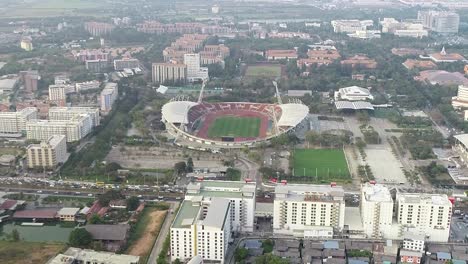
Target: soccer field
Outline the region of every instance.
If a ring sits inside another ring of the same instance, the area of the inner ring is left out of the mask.
[[[344,152],[340,149],[295,149],[293,155],[293,159],[294,177],[310,177],[312,180],[317,182],[322,181],[342,181],[350,178],[350,176]]]
[[[248,117],[226,116],[216,118],[209,128],[208,133],[209,138],[229,137],[258,137],[261,122],[260,118],[256,117]]]
[[[254,66],[248,66],[245,75],[249,77],[281,77],[281,66],[279,65],[256,65]]]

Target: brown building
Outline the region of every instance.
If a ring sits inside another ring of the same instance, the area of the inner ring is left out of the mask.
[[[408,59],[403,63],[402,63],[404,67],[410,70],[413,69],[436,69],[437,67],[437,65],[431,61],[416,60],[412,59]]]
[[[341,57],[338,51],[336,50],[330,49],[326,50],[314,49],[310,49],[307,54],[309,58],[305,59],[302,59],[298,60],[298,67],[302,67],[304,65],[308,67],[308,66],[313,65],[328,65],[337,60]]]
[[[373,69],[377,68],[377,62],[373,59],[371,59],[364,55],[356,55],[352,57],[345,60],[341,61],[341,65],[344,66],[348,66],[354,69],[355,68]]]
[[[89,224],[84,227],[92,236],[93,240],[102,242],[105,248],[109,251],[115,252],[121,249],[125,245],[128,238],[128,234],[131,227],[127,224],[105,225],[97,225]]]
[[[26,91],[30,93],[37,91],[38,87],[38,82],[40,79],[40,77],[38,71],[34,70],[30,71],[21,71],[20,74],[21,79],[24,85]]]

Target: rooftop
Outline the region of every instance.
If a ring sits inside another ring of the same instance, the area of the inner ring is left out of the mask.
[[[203,225],[214,227],[218,228],[223,229],[226,218],[229,211],[229,207],[230,201],[227,199],[215,199],[211,201],[211,203],[208,208],[208,211],[204,220],[203,221]]]
[[[43,219],[53,219],[55,218],[57,214],[57,210],[55,209],[36,209],[34,210],[26,210],[16,211],[13,216],[13,218],[24,219],[34,218]]]
[[[342,187],[338,186],[332,187],[328,185],[318,185],[296,184],[288,184],[286,185],[277,185],[275,188],[275,194],[277,199],[288,200],[343,200],[344,195],[344,191]]]
[[[367,183],[361,186],[362,190],[362,191],[366,200],[368,201],[377,202],[381,202],[385,201],[389,202],[393,202],[389,189],[383,185],[379,184],[373,184]]]
[[[121,263],[129,264],[138,263],[140,258],[139,256],[117,254],[109,252],[96,251],[88,249],[83,249],[71,247],[62,254],[58,255],[46,264],[54,264],[75,263],[72,261],[77,260],[82,261],[85,263],[92,261],[97,263],[116,264],[123,264]]]
[[[89,224],[84,227],[87,231],[91,233],[93,239],[98,240],[121,241],[125,240],[127,236],[127,233],[130,228],[131,227],[127,224],[105,225],[99,225]]]
[[[200,211],[200,207],[199,203],[195,203],[189,200],[184,200],[182,204],[172,225],[172,228],[181,228],[188,227],[193,224],[198,215],[199,211]]]
[[[58,211],[58,215],[76,215],[80,210],[80,208],[73,208],[65,207],[63,208]]]
[[[452,204],[448,198],[448,196],[444,194],[439,194],[419,193],[397,193],[397,201],[400,203],[412,203],[423,204],[444,205],[451,206]]]

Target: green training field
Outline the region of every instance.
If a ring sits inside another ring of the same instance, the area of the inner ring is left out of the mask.
[[[227,116],[216,118],[211,125],[208,130],[208,137],[212,138],[227,137],[259,137],[259,130],[261,122],[260,118],[256,117],[247,117]]]
[[[294,177],[310,177],[315,182],[341,181],[349,179],[350,177],[346,160],[344,153],[341,149],[296,149],[293,154],[293,159]]]
[[[281,77],[281,66],[279,65],[250,65],[252,66],[248,66],[246,71],[245,76],[250,77],[276,77]]]

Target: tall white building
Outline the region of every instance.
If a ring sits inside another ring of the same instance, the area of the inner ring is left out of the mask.
[[[360,203],[361,216],[364,232],[367,237],[378,238],[387,237],[390,235],[386,233],[390,229],[393,219],[393,206],[394,204],[389,189],[383,185],[367,183],[361,186],[361,199]]]
[[[231,213],[231,202],[227,199],[215,197],[206,199],[202,196],[195,196],[188,199],[184,200],[172,225],[170,231],[171,261],[178,259],[183,262],[189,260],[198,255],[205,261],[212,263],[225,263],[225,259],[231,235],[232,222]]]
[[[187,69],[187,78],[189,82],[198,81],[196,80],[201,80],[203,81],[208,79],[209,78],[208,73],[208,69],[205,67],[200,67],[201,63],[200,58],[200,54],[190,53],[186,54],[184,54],[184,64],[186,65]]]
[[[99,89],[100,87],[100,82],[98,81],[87,81],[89,82],[85,82],[77,83],[75,84],[75,88],[76,92],[80,93],[81,92],[89,90]]]
[[[32,120],[36,120],[38,112],[37,108],[32,107],[28,107],[16,112],[0,112],[0,133],[5,134],[17,134],[22,132],[26,130],[26,123]]]
[[[317,185],[287,184],[289,185],[277,185],[275,188],[275,195],[273,217],[273,233],[292,235],[305,238],[322,237],[330,236],[329,232],[333,234],[333,230],[340,231],[344,228],[345,209],[344,192],[342,187],[335,186]]]
[[[442,11],[418,11],[418,19],[421,20],[424,27],[429,29],[432,31],[439,33],[458,33],[459,29],[460,18],[458,14],[454,12]]]
[[[447,242],[449,237],[452,212],[453,205],[445,194],[410,193],[397,193],[396,198],[397,221],[400,226],[400,234],[410,233],[425,237],[428,241],[441,242]]]
[[[65,135],[53,135],[46,140],[41,142],[40,144],[32,144],[27,147],[27,162],[29,168],[47,168],[52,169],[56,167],[59,163],[64,163],[68,158],[66,139]]]
[[[49,99],[50,101],[59,102],[65,102],[66,100],[66,89],[65,85],[49,85]]]
[[[54,135],[66,135],[66,142],[74,142],[80,140],[91,132],[93,122],[90,115],[86,114],[77,116],[69,120],[41,120],[31,121],[26,124],[26,131],[27,139],[34,140],[46,140]]]
[[[98,108],[90,107],[53,107],[49,108],[49,120],[69,120],[81,115],[86,114],[90,115],[92,122],[92,126],[95,127],[99,125],[100,123],[100,117],[99,110]]]
[[[460,85],[458,88],[458,92],[456,97],[452,97],[452,106],[455,108],[468,108],[468,86],[464,85]]]
[[[239,232],[252,232],[254,228],[255,200],[255,192],[256,185],[253,183],[247,183],[231,181],[200,181],[202,182],[190,183],[187,187],[186,199],[191,199],[194,197],[202,196],[204,199],[208,199],[212,197],[222,198],[231,201],[231,209],[232,231]]]
[[[106,83],[105,88],[101,91],[100,96],[100,105],[101,111],[105,112],[109,112],[112,108],[115,101],[117,100],[118,96],[118,84],[116,83],[112,83],[108,82],[110,83]]]

